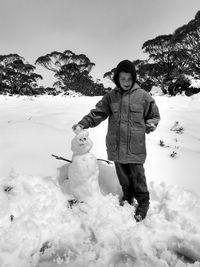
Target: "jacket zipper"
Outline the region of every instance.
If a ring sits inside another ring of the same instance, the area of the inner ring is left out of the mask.
[[[120,113],[119,128],[119,132],[118,147],[118,161],[120,158],[120,140],[121,136],[120,138],[121,124],[121,117],[122,111],[121,113],[122,109],[122,103],[123,93],[120,99]]]
[[[129,92],[128,105],[128,116],[127,120],[128,118],[127,126],[127,149],[126,147],[127,151],[127,156],[128,154],[129,149],[128,148],[129,148],[130,136],[129,129],[130,131],[130,120],[129,122],[130,118],[130,94]]]

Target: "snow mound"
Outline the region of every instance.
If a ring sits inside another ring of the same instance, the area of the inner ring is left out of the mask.
[[[119,206],[118,196],[110,193],[94,196],[85,203],[77,203],[70,207],[68,203],[69,195],[61,188],[57,178],[47,177],[26,176],[13,174],[7,179],[1,181],[0,192],[1,205],[0,222],[0,237],[2,241],[0,245],[0,266],[17,267],[71,266],[121,266],[142,266],[171,266],[177,267],[188,266],[200,266],[200,216],[199,212],[200,206],[200,200],[198,196],[174,186],[170,186],[163,184],[156,184],[152,182],[149,186],[152,200],[150,209],[147,218],[137,225],[133,217],[135,208],[127,204],[123,207]],[[104,192],[107,186],[104,182]]]

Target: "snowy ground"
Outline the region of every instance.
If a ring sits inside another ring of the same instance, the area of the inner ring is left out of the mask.
[[[0,96],[0,236],[0,267],[7,267],[54,267],[59,266],[82,267],[87,266],[91,267],[134,266],[140,267],[173,266],[179,267],[190,266],[200,266],[200,199],[199,195],[200,151],[200,94],[191,97],[179,96],[174,97],[154,96],[161,112],[161,121],[156,131],[147,136],[148,157],[145,166],[147,178],[151,195],[151,207],[147,217],[142,223],[136,224],[133,218],[134,208],[128,205],[121,207],[118,203],[118,196],[121,192],[113,166],[99,161],[100,176],[99,181],[103,196],[94,197],[87,203],[81,203],[71,209],[68,204],[69,194],[68,183],[66,179],[68,163],[54,159],[50,154],[55,154],[70,159],[72,155],[70,148],[74,134],[71,129],[72,125],[91,109],[100,98],[96,97],[60,97],[44,96],[36,98]],[[103,122],[100,126],[89,130],[90,136],[94,143],[92,153],[98,158],[106,159],[105,138],[107,122]],[[175,122],[179,123],[172,130]]]

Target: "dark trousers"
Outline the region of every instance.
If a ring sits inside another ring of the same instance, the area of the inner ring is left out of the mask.
[[[133,163],[123,164],[116,162],[115,161],[115,166],[117,175],[124,194],[124,200],[126,200],[130,203],[134,197],[136,199],[139,205],[148,205],[149,203],[149,193],[146,181],[145,173],[144,169],[143,164],[135,164]]]

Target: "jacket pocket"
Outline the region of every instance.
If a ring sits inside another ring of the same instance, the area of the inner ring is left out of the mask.
[[[118,103],[112,103],[111,105],[112,115],[115,121],[119,121],[120,117],[120,104]]]
[[[143,122],[143,109],[141,105],[137,104],[134,104],[130,105],[130,111],[131,117],[131,121],[138,122]]]
[[[140,131],[134,131],[131,133],[129,145],[129,149],[132,154],[146,154],[145,136],[145,133]]]
[[[109,132],[106,137],[106,145],[108,152],[113,152],[117,150],[117,143],[116,136],[116,132]]]

